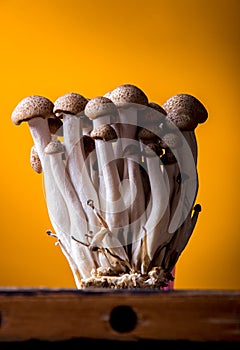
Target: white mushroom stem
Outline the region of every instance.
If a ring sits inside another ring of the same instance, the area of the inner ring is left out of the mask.
[[[66,258],[68,262],[74,278],[75,283],[78,289],[80,286],[80,279],[84,276],[81,276],[76,263],[71,256],[70,232],[70,219],[68,209],[65,201],[56,182],[57,181],[53,181],[54,177],[53,171],[50,160],[50,157],[46,156],[45,161],[44,184],[47,208],[50,220],[56,234],[61,250]]]
[[[141,173],[139,167],[139,154],[131,154],[128,159],[128,177],[130,188],[130,203],[129,212],[130,230],[129,234],[130,236],[129,240],[129,244],[131,244],[132,256],[131,260],[134,268],[137,269],[138,262],[138,249],[140,249],[141,241],[140,232],[141,234],[142,228],[146,222],[147,217],[146,216],[145,199],[145,195],[142,182],[142,178]]]
[[[171,163],[170,161],[170,164],[165,164],[162,167],[163,176],[164,176],[168,189],[169,210],[169,224],[170,224],[179,202],[181,192],[180,189],[181,189],[180,174],[179,167],[177,162]]]
[[[185,220],[191,210],[196,198],[198,190],[198,178],[196,166],[193,156],[195,154],[195,148],[191,149],[188,143],[184,137],[182,137],[182,142],[181,146],[175,149],[174,153],[178,163],[180,176],[179,174],[180,186],[180,195],[173,199],[173,208],[175,209],[173,215],[171,215],[171,221],[169,225],[169,232],[174,233],[181,225]],[[196,143],[192,146],[195,147]]]
[[[59,242],[59,244],[63,254],[68,262],[69,265],[74,278],[75,284],[77,288],[77,289],[81,289],[81,281],[83,277],[80,272],[77,266],[77,265],[71,255],[66,249],[62,243],[60,239]]]
[[[118,108],[119,118],[120,123],[119,124],[117,130],[118,128],[118,140],[120,143],[118,147],[116,155],[119,157],[120,156],[119,152],[122,152],[120,157],[124,157],[124,151],[128,146],[132,144],[132,140],[136,140],[136,134],[138,122],[138,116],[137,107],[132,106],[130,107],[124,107]],[[128,165],[128,159],[124,158],[122,163],[124,168],[119,170],[123,172],[122,173],[123,177],[127,177],[129,163]]]
[[[116,164],[112,146],[111,142],[107,141],[96,140],[96,146],[97,156],[99,164],[99,168],[101,168],[102,175],[104,183],[105,196],[105,204],[103,209],[105,213],[105,219],[111,231],[117,236],[120,234],[126,238],[128,231],[128,226],[129,222],[128,220],[128,216],[123,199],[123,195],[121,191],[121,184],[118,171]]]
[[[48,235],[56,238],[57,239],[57,243],[56,241],[55,246],[59,246],[68,263],[74,278],[75,284],[78,289],[82,288],[81,287],[81,284],[82,276],[81,276],[77,266],[71,255],[71,254],[70,250],[67,250],[66,246],[62,243],[62,239],[59,237],[62,235],[58,234],[53,234],[50,230],[50,233],[48,229],[47,233]]]
[[[41,162],[42,167],[44,172],[44,161],[45,155],[44,150],[47,145],[51,140],[51,134],[49,129],[48,120],[41,117],[34,117],[28,121],[28,124],[31,135],[38,155]]]
[[[128,145],[131,145],[131,141],[135,139],[136,139],[136,134],[138,122],[138,113],[137,106],[133,106],[129,107],[124,107],[118,108],[119,118],[120,122],[119,129],[119,136],[121,137],[123,153],[124,151]]]
[[[90,206],[94,213],[102,228],[92,237],[91,247],[102,248],[103,248],[104,243],[102,239],[106,237],[106,232],[110,238],[111,237],[108,241],[109,245],[108,246],[106,245],[104,249],[108,247],[110,253],[112,252],[113,255],[117,255],[120,259],[124,260],[128,260],[128,258],[125,251],[122,247],[121,243],[116,236],[110,231],[107,223],[101,214],[95,206],[93,201],[92,200],[88,201],[88,203],[89,207]],[[111,265],[111,258],[104,250],[100,249],[97,250],[100,264],[101,267],[106,267]]]
[[[118,163],[120,178],[126,176],[128,167],[128,163],[127,159],[120,160],[124,156],[124,151],[128,145],[131,145],[132,140],[136,139],[137,121],[138,121],[137,114],[137,108],[133,106],[129,107],[119,107],[118,109],[119,123],[115,126],[117,133],[118,137],[117,142],[114,148],[115,155],[117,159],[119,159]]]
[[[147,235],[147,239],[146,243],[148,251],[148,255],[151,262],[156,251],[159,247],[163,246],[170,240],[172,236],[168,233],[169,213],[169,194],[167,190],[167,187],[164,176],[160,167],[160,161],[159,157],[155,155],[156,156],[148,156],[145,158],[146,160],[150,183],[151,192],[152,198],[152,208],[149,216],[145,225],[145,230]],[[146,273],[146,271],[142,271],[142,273]]]
[[[80,201],[79,201],[78,197],[66,171],[64,163],[62,157],[62,152],[53,153],[49,154],[52,171],[54,176],[54,180],[58,186],[66,204],[68,210],[70,221],[70,225],[69,236],[75,237],[81,241],[85,241],[87,244],[86,235],[88,232],[88,223]],[[79,269],[80,273],[83,278],[89,277],[92,269],[96,267],[94,257],[87,247],[83,246],[79,244],[75,241],[71,239],[71,255]]]
[[[122,247],[120,242],[119,241],[111,231],[107,228],[102,227],[99,232],[95,235],[90,245],[91,249],[104,249],[107,253],[106,255],[111,257],[111,256],[116,258],[120,260],[119,261],[124,263],[130,268],[127,255],[125,251]]]
[[[81,118],[76,116],[64,114],[63,119],[63,127],[64,143],[66,154],[66,158],[67,170],[69,174],[71,181],[81,203],[85,214],[88,218],[89,230],[96,233],[99,229],[99,224],[92,212],[87,205],[87,201],[90,199],[94,200],[95,205],[99,207],[99,201],[97,193],[94,187],[90,177],[88,171],[85,161],[86,161],[83,143],[83,136],[81,124]]]
[[[89,174],[89,176],[96,192],[98,195],[99,189],[99,178],[98,165],[95,147],[95,142],[91,137],[90,135],[83,135],[85,152],[85,158],[86,156],[85,163],[85,167],[86,167]],[[90,139],[92,144],[90,149],[88,144],[88,142],[89,144],[90,143]],[[98,197],[99,199],[99,194]],[[99,204],[100,206],[100,201]]]
[[[44,190],[47,207],[51,223],[57,235],[58,239],[60,239],[66,250],[70,255],[70,238],[69,234],[70,230],[70,221],[69,212],[65,201],[63,197],[60,189],[58,183],[54,179],[54,170],[52,166],[50,156],[45,156],[45,170],[43,179],[44,181]]]
[[[133,254],[140,242],[139,238],[141,229],[146,220],[145,211],[145,198],[140,167],[139,163],[138,154],[132,157],[124,157],[123,164],[123,178],[128,179],[130,187],[130,192],[131,202],[128,211],[130,227],[131,243],[133,243]],[[120,121],[119,130],[119,135],[121,142],[121,146],[124,153],[128,146],[131,147],[136,139],[137,128],[138,122],[138,106],[133,104],[132,106],[128,106],[122,107],[118,109]],[[140,149],[139,144],[135,146]],[[127,193],[124,194],[126,197]]]
[[[121,236],[126,237],[128,233],[128,215],[124,204],[121,182],[119,175],[112,143],[111,141],[96,140],[95,145],[98,162],[100,178],[100,183],[99,191],[101,198],[101,208],[104,213],[105,211],[105,219],[111,231],[117,236],[120,234]],[[110,124],[110,116],[105,115],[100,117],[93,120],[93,125],[94,129],[105,124]],[[127,239],[123,238],[123,242]],[[102,182],[101,180],[102,175]]]

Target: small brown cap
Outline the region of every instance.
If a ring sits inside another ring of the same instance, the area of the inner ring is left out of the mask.
[[[82,112],[84,109],[88,101],[89,100],[80,94],[72,92],[59,97],[54,103],[54,107],[53,112],[59,117],[63,116],[63,114],[68,114],[77,115],[77,114]]]
[[[38,117],[45,118],[43,119],[53,116],[53,104],[49,99],[42,96],[34,95],[27,97],[20,101],[13,111],[11,117],[12,122],[16,125],[20,125],[23,122],[31,120],[33,118]]]
[[[117,139],[117,135],[116,132],[112,126],[108,124],[104,124],[96,128],[91,131],[90,136],[95,140],[111,141],[112,140]]]
[[[35,145],[34,144],[31,148],[30,155],[30,164],[32,168],[35,172],[39,174],[42,173],[42,167],[40,159],[38,153],[37,153]]]
[[[48,122],[50,133],[53,135],[63,136],[63,127],[62,129],[63,124],[62,120],[60,118],[54,117],[52,118],[48,118]]]
[[[84,149],[87,154],[91,153],[95,148],[95,144],[94,140],[91,136],[87,135],[83,135],[83,141]]]
[[[182,145],[182,141],[180,136],[175,133],[166,133],[160,140],[160,144],[162,148],[168,148],[172,149],[180,147]]]
[[[158,125],[152,125],[154,126],[149,126],[149,129],[147,128],[140,127],[138,131],[138,132],[137,136],[139,140],[153,140],[159,137],[159,132],[161,131]]]
[[[188,115],[191,119],[196,119],[194,120],[198,123],[203,123],[207,120],[208,116],[208,113],[206,109],[202,103],[195,97],[189,94],[176,94],[168,99],[168,100],[164,102],[163,107],[166,111],[168,115],[171,112],[176,115],[180,113],[184,115]]]
[[[60,141],[56,140],[52,140],[54,141],[50,141],[47,146],[46,146],[44,150],[45,154],[51,154],[62,153],[64,152],[64,148],[63,144]]]
[[[107,115],[111,116],[117,114],[117,110],[115,105],[114,104],[109,98],[102,96],[98,96],[93,98],[86,104],[84,112],[87,117],[92,120],[102,116],[107,116]]]
[[[118,107],[122,107],[129,106],[129,104],[134,104],[146,106],[148,105],[148,99],[146,95],[141,89],[134,85],[128,84],[124,84],[117,87],[111,91],[111,99],[116,106]]]

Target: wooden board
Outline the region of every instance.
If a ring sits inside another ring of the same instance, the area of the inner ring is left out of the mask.
[[[89,290],[49,289],[39,288],[35,289],[1,288],[0,293],[0,342],[25,341],[33,339],[52,341],[59,341],[79,338],[129,341],[140,340],[161,340],[215,341],[240,342],[240,292],[235,291],[199,290],[154,291],[148,290]]]

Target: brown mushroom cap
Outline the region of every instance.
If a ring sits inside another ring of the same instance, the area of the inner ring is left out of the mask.
[[[140,127],[138,131],[137,138],[140,140],[152,140],[158,138],[159,133],[160,129],[157,124],[152,126],[149,126],[149,130],[146,126],[146,128]]]
[[[83,142],[85,153],[88,154],[92,152],[95,148],[95,144],[94,140],[91,136],[87,135],[83,135]]]
[[[37,152],[36,149],[35,145],[33,145],[30,152],[30,164],[32,168],[36,173],[41,174],[43,169],[42,170],[42,166],[41,161]]]
[[[180,147],[182,144],[182,140],[180,136],[175,133],[166,133],[160,140],[160,144],[162,148],[168,148],[172,149]]]
[[[148,99],[146,95],[141,89],[134,85],[128,84],[124,84],[117,87],[111,91],[111,99],[116,106],[119,107],[124,107],[129,105],[130,104],[135,104],[147,106],[148,104]]]
[[[53,116],[53,102],[49,100],[49,99],[42,96],[34,95],[27,97],[20,101],[13,111],[11,117],[12,122],[16,125],[20,125],[23,122],[28,121],[33,118],[38,117],[40,117],[44,119]]]
[[[186,113],[185,109],[180,109],[176,110],[172,110],[167,114],[166,119],[167,125],[169,129],[171,125],[171,121],[179,130],[184,131],[192,131],[197,127],[198,123],[198,121],[193,117],[187,113]]]
[[[64,114],[68,114],[77,115],[77,114],[82,112],[84,109],[88,101],[88,99],[81,95],[77,93],[69,93],[59,97],[54,103],[54,107],[53,112],[59,117],[60,117]]]
[[[182,115],[183,114],[187,115],[191,118],[195,119],[198,123],[203,123],[207,120],[208,116],[208,113],[206,109],[202,103],[195,97],[189,94],[176,94],[165,101],[162,106],[166,111],[168,115],[171,111],[173,114],[177,115],[180,110]]]
[[[102,116],[106,116],[107,115],[112,116],[116,115],[117,111],[116,107],[112,101],[108,98],[103,96],[98,96],[93,98],[89,101],[88,102],[85,107],[84,112],[87,117],[92,120]]]
[[[91,131],[90,136],[95,140],[111,141],[112,140],[117,139],[117,135],[116,132],[112,126],[108,124],[104,124],[98,127],[97,127]]]
[[[63,124],[62,120],[60,118],[54,117],[52,118],[48,118],[48,122],[50,133],[53,135],[63,136],[63,127],[62,129]]]
[[[64,152],[64,147],[62,143],[61,142],[57,140],[52,140],[54,141],[50,141],[47,146],[46,146],[44,150],[45,154],[49,154],[62,153]]]

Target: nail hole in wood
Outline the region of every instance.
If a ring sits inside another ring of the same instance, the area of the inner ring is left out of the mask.
[[[116,331],[120,333],[123,333],[130,332],[136,327],[137,321],[137,316],[135,312],[130,306],[124,305],[119,305],[121,306],[114,307],[111,312],[109,321],[112,328]]]

